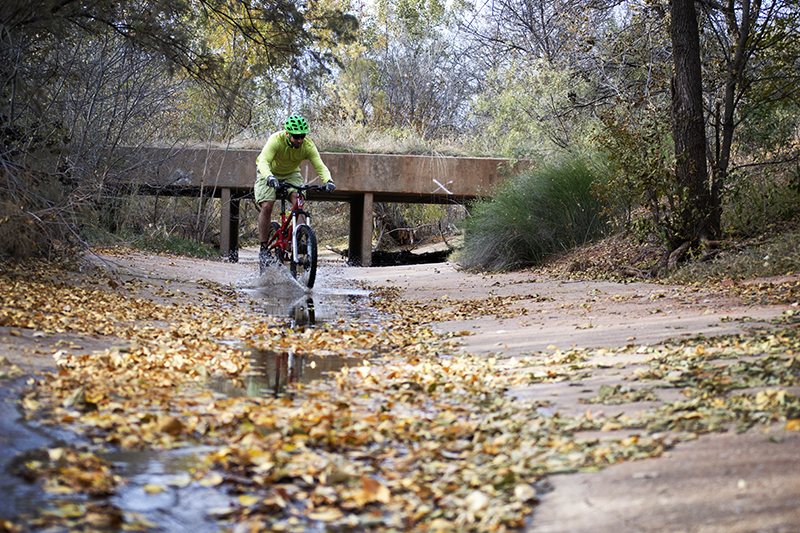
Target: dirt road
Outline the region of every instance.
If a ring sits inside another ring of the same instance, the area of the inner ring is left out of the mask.
[[[662,457],[619,464],[597,472],[551,476],[553,491],[545,494],[528,527],[528,533],[581,533],[676,532],[731,533],[735,532],[800,533],[800,432],[768,427],[741,434],[730,433],[708,435],[679,445]],[[456,271],[452,264],[369,269],[348,269],[348,276],[375,284],[399,287],[404,299],[422,301],[447,299],[464,300],[530,294],[534,297],[513,302],[529,312],[514,319],[485,316],[437,324],[446,331],[469,331],[475,334],[464,337],[464,351],[513,357],[543,350],[655,344],[680,337],[728,335],[768,325],[768,321],[797,306],[751,306],[738,299],[701,289],[641,283],[620,284],[539,279],[527,272],[496,275],[469,275]],[[580,388],[559,384],[537,384],[512,392],[522,397],[551,401],[554,411],[574,415],[588,409],[581,401],[596,396],[600,387],[625,384],[637,361],[610,358],[605,365],[626,364],[624,372],[597,372],[580,382]]]
[[[332,255],[323,254],[318,292],[324,292],[326,284],[357,284],[398,288],[400,299],[411,302],[434,302],[445,310],[463,304],[475,314],[439,321],[434,325],[444,331],[464,332],[462,351],[497,357],[499,364],[535,355],[539,359],[575,348],[608,348],[651,345],[698,335],[728,335],[754,328],[769,328],[769,320],[798,305],[750,306],[738,298],[697,287],[691,288],[643,283],[622,284],[545,279],[529,272],[494,275],[466,274],[449,264],[372,268],[347,267]],[[769,425],[743,434],[728,433],[705,436],[678,445],[661,458],[624,463],[596,472],[551,476],[552,491],[545,494],[527,529],[532,533],[657,531],[662,532],[800,532],[800,454],[800,433]],[[131,254],[103,257],[95,262],[118,275],[137,277],[191,299],[203,297],[205,282],[210,281],[238,288],[251,283],[256,276],[255,251],[243,250],[238,264]],[[510,392],[520,397],[550,402],[552,415],[587,412],[586,400],[598,395],[599,387],[624,384],[646,358],[646,351],[629,350],[625,355],[604,356],[603,361],[575,387],[569,383],[535,383]],[[0,349],[27,372],[55,368],[50,354],[53,348],[90,350],[103,341],[95,338],[35,336],[33,332],[0,328]],[[636,417],[636,411],[652,407],[654,402],[612,407]],[[485,306],[493,302],[506,310],[502,313],[486,312]],[[519,371],[536,372],[535,364]],[[671,399],[667,393],[659,401]]]

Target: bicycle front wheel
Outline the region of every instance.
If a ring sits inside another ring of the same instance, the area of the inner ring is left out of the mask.
[[[298,225],[296,235],[296,249],[297,261],[292,260],[290,267],[291,274],[302,284],[309,288],[313,287],[315,281],[317,266],[317,240],[313,229],[307,225]]]

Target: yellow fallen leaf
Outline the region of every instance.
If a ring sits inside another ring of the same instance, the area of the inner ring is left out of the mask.
[[[223,477],[217,473],[211,473],[210,475],[204,478],[199,482],[202,486],[207,487],[212,487],[220,485],[223,481]]]
[[[159,432],[168,434],[172,435],[176,435],[182,432],[184,428],[184,424],[178,419],[174,417],[168,416],[159,420],[158,427]]]
[[[637,443],[640,437],[636,436],[631,436],[620,441],[621,446],[630,446]]]
[[[45,492],[56,495],[68,495],[73,494],[77,491],[72,488],[62,485],[50,485],[46,484],[43,488]]]
[[[441,518],[437,518],[432,521],[429,525],[429,531],[433,531],[435,533],[450,531],[454,530],[454,524],[446,519]]]
[[[239,504],[245,507],[249,507],[254,505],[260,501],[258,497],[251,495],[247,494],[243,494],[238,497]]]
[[[375,479],[362,474],[361,478],[362,486],[361,490],[355,492],[353,498],[362,507],[368,503],[377,502],[386,504],[390,502],[391,498],[391,494],[388,488]]]
[[[788,420],[786,424],[785,429],[791,431],[800,431],[800,419],[790,419],[792,420]]]
[[[464,498],[464,503],[470,512],[476,513],[485,509],[489,506],[490,500],[489,496],[479,490],[474,490]]]
[[[158,494],[167,491],[167,488],[161,485],[151,484],[146,484],[143,488],[146,493],[151,494]]]
[[[343,513],[339,509],[333,508],[329,508],[318,511],[309,513],[307,517],[313,520],[317,520],[327,522],[331,522],[339,519],[343,517]]]

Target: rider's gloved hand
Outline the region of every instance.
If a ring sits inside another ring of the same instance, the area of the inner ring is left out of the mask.
[[[329,193],[333,192],[336,188],[335,183],[331,180],[329,180],[325,185],[325,191]]]
[[[267,176],[266,184],[268,187],[277,188],[279,187],[279,181],[273,176],[269,176],[268,178]]]

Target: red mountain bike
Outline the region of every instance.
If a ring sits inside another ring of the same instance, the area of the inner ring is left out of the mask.
[[[304,210],[305,201],[304,194],[306,190],[325,191],[324,187],[316,185],[304,186],[294,186],[287,183],[281,183],[275,190],[281,201],[281,223],[271,222],[269,236],[267,241],[270,255],[282,264],[288,260],[290,267],[290,271],[293,277],[308,288],[312,288],[315,282],[317,266],[317,240],[314,232],[310,225],[310,214]],[[286,208],[287,200],[292,189],[298,191],[297,199],[288,215]],[[305,217],[303,222],[298,223],[298,217]]]

